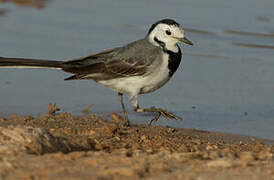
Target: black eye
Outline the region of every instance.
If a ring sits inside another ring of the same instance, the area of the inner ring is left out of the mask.
[[[167,35],[171,35],[171,32],[168,30],[166,30],[166,33]]]

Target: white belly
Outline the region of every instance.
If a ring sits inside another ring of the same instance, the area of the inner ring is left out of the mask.
[[[161,63],[159,63],[157,67],[155,67],[149,75],[141,76],[126,77],[114,79],[112,80],[103,81],[99,81],[99,83],[112,89],[117,92],[119,92],[127,94],[130,96],[134,96],[138,94],[151,92],[163,86],[169,79],[168,59],[168,55],[167,54],[163,54],[163,58]]]

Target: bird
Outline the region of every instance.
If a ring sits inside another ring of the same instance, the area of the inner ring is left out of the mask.
[[[11,68],[48,68],[57,69],[73,74],[64,80],[81,80],[86,79],[93,80],[98,83],[111,89],[117,93],[122,107],[125,125],[130,125],[128,115],[123,100],[123,95],[127,95],[132,104],[134,111],[139,113],[144,112],[151,112],[156,114],[149,124],[156,121],[162,116],[168,119],[173,119],[178,120],[182,118],[161,108],[157,108],[153,106],[148,108],[140,108],[138,101],[138,95],[149,93],[158,89],[169,81],[179,67],[182,57],[182,53],[178,44],[181,42],[192,46],[193,44],[190,40],[185,37],[185,33],[183,28],[179,23],[172,19],[166,18],[167,19],[162,19],[152,24],[144,38],[135,41],[123,46],[107,50],[82,58],[65,61],[21,58],[14,58],[0,57],[0,67]]]

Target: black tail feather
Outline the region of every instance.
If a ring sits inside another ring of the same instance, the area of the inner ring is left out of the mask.
[[[10,58],[0,57],[0,67],[18,67],[22,66],[31,67],[37,67],[54,68],[62,68],[63,66],[63,61],[47,60],[32,59],[16,58]]]

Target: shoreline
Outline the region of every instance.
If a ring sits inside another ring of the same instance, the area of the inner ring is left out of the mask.
[[[248,179],[270,179],[274,178],[274,145],[273,141],[253,137],[192,129],[186,129],[160,126],[138,125],[124,126],[122,118],[117,113],[112,113],[112,119],[107,121],[87,111],[85,115],[79,116],[74,116],[69,113],[55,113],[59,109],[55,106],[49,106],[49,112],[38,118],[28,116],[13,115],[7,118],[0,118],[0,152],[2,160],[0,162],[0,179],[16,179],[20,178],[31,179],[126,179],[206,179],[229,179],[233,178]]]

